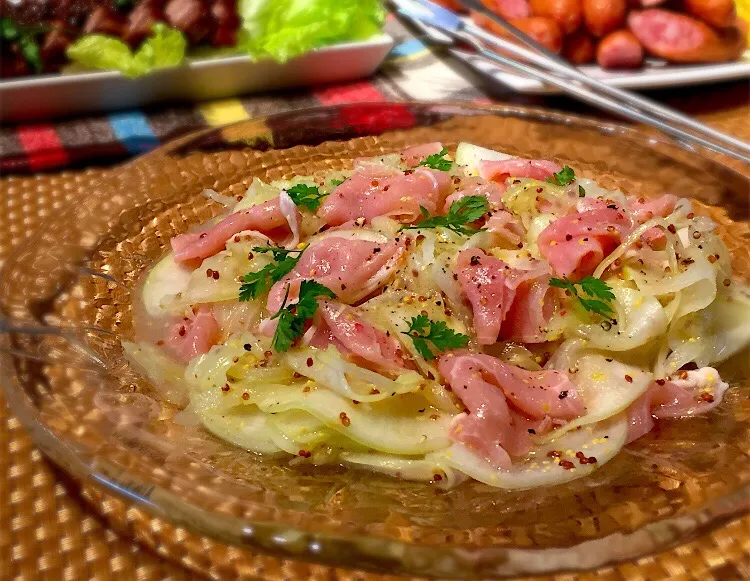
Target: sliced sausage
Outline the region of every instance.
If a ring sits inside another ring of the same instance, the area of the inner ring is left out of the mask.
[[[523,18],[527,18],[531,16],[531,12],[529,0],[482,0],[482,3],[488,8],[506,20],[518,19]]]
[[[579,30],[564,38],[563,55],[566,59],[575,64],[586,64],[594,61],[596,50],[596,45],[592,36],[586,30]]]
[[[211,9],[215,24],[215,28],[211,38],[211,43],[215,46],[235,46],[236,42],[236,37],[240,22],[236,5],[236,0],[215,0]]]
[[[589,32],[595,36],[602,37],[624,26],[628,7],[627,0],[582,0],[583,16],[584,23]]]
[[[642,65],[644,54],[644,50],[637,38],[630,30],[618,30],[604,37],[600,42],[597,48],[596,55],[596,60],[601,67],[607,69],[617,69],[636,68]]]
[[[686,12],[716,27],[726,27],[731,25],[734,21],[736,14],[734,0],[683,0],[682,6]]]
[[[631,12],[628,18],[628,25],[630,29],[649,53],[676,62],[720,62],[737,58],[745,51],[747,26],[738,18],[733,26],[720,30],[713,29],[701,21],[690,16],[659,9]]]
[[[531,18],[515,19],[510,21],[511,24],[526,34],[534,40],[551,51],[558,54],[561,53],[563,37],[562,32],[557,22],[549,18],[539,17],[529,17]]]
[[[168,0],[164,10],[165,19],[169,25],[181,31],[188,39],[191,45],[197,44],[211,33],[214,27],[214,23],[207,0]]]
[[[526,34],[534,40],[556,54],[561,52],[563,36],[559,25],[552,19],[540,17],[529,17],[531,18],[513,19],[508,22]],[[490,19],[480,13],[472,12],[471,17],[475,24],[497,35],[515,42],[513,38],[499,25]]]
[[[535,16],[547,17],[557,22],[564,34],[569,34],[573,32],[580,26],[582,19],[582,5],[581,0],[531,0],[530,5],[532,14]]]

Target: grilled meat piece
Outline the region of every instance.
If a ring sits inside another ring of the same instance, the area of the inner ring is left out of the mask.
[[[124,41],[134,47],[139,45],[142,41],[150,35],[153,25],[157,22],[164,21],[164,0],[140,0],[130,13],[122,35]]]
[[[213,0],[211,11],[215,24],[215,28],[211,38],[211,43],[215,46],[235,46],[237,37],[237,31],[240,25],[240,21],[237,10],[236,0]]]
[[[191,45],[197,44],[203,40],[211,34],[214,27],[214,23],[211,13],[210,6],[206,0],[168,0],[164,12],[167,23],[171,26],[183,32]]]

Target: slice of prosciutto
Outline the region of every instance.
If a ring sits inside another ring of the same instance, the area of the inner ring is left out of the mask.
[[[417,165],[431,155],[439,154],[443,150],[443,145],[439,142],[433,142],[411,147],[406,149],[401,152],[401,158],[406,165],[411,167]]]
[[[292,233],[288,217],[290,212],[294,213],[295,223],[299,223],[301,218],[296,208],[292,209],[283,206],[279,197],[264,203],[229,215],[216,224],[198,232],[188,233],[176,236],[170,241],[176,261],[181,262],[192,261],[198,259],[202,260],[216,254],[225,248],[227,241],[237,233],[248,230],[257,231],[275,240],[280,240]]]
[[[554,302],[544,307],[548,299],[552,301],[555,293],[548,293],[549,269],[543,262],[530,260],[527,269],[512,268],[504,262],[477,249],[466,249],[459,253],[456,265],[456,274],[462,290],[472,308],[474,326],[478,342],[483,345],[494,344],[498,339],[505,320],[509,320],[506,329],[514,335],[519,334],[530,338],[538,336],[544,323],[545,311],[549,316],[554,309]],[[524,300],[513,311],[513,315],[517,320],[511,322],[508,315],[511,311],[519,289]],[[530,298],[542,302],[541,306],[529,304]],[[541,287],[534,287],[534,282],[539,280]],[[533,308],[532,312],[526,311]]]
[[[654,218],[659,217],[663,218],[668,216],[674,211],[678,198],[671,194],[666,194],[658,198],[650,200],[632,197],[628,198],[630,216],[635,225],[642,224]],[[640,238],[654,250],[663,250],[666,246],[667,242],[667,238],[664,232],[658,227],[654,227],[645,231]]]
[[[313,347],[324,349],[331,343],[344,355],[349,355],[386,370],[392,371],[404,368],[406,363],[399,342],[387,333],[376,328],[356,313],[355,309],[334,301],[319,301],[319,311],[322,321],[318,331],[313,337],[310,343]]]
[[[451,205],[455,202],[467,196],[484,196],[488,201],[490,208],[494,210],[500,210],[506,208],[502,202],[502,196],[506,188],[505,184],[488,182],[478,177],[467,177],[465,178],[455,178],[457,191],[446,198],[443,208],[443,213],[447,213]]]
[[[496,161],[481,161],[479,165],[479,173],[482,178],[492,181],[504,183],[508,177],[525,178],[530,178],[540,180],[544,180],[551,177],[562,170],[560,166],[554,162],[546,160],[535,160],[519,158]]]
[[[628,206],[630,216],[635,223],[641,224],[656,217],[666,217],[671,214],[674,210],[679,198],[671,194],[665,194],[658,198],[653,199],[637,198],[631,195],[628,199]]]
[[[538,249],[558,276],[567,277],[572,280],[578,280],[593,273],[597,265],[619,245],[622,238],[630,231],[630,221],[622,210],[610,208],[592,210],[565,216],[554,221],[541,232],[538,238]]]
[[[439,370],[441,375],[468,410],[468,414],[458,416],[451,426],[451,438],[469,447],[499,468],[510,468],[512,456],[519,456],[528,452],[532,446],[529,430],[536,426],[540,429],[549,428],[554,420],[570,420],[584,413],[584,406],[567,374],[559,371],[549,370],[531,372],[505,363],[492,356],[459,351],[447,354],[439,360]]]
[[[164,343],[165,350],[178,360],[185,363],[197,356],[208,352],[212,346],[216,344],[220,337],[220,328],[210,309],[200,306],[192,317],[183,319],[172,327]]]
[[[722,381],[716,369],[709,367],[679,373],[682,377],[656,381],[628,408],[629,429],[627,443],[631,442],[650,432],[655,427],[655,419],[689,417],[705,413],[719,405],[729,384]]]
[[[281,306],[289,286],[287,304],[295,303],[298,298],[301,281],[305,279],[314,280],[327,287],[335,293],[339,301],[345,303],[353,303],[365,297],[387,282],[393,273],[404,251],[404,245],[400,242],[379,243],[363,240],[355,240],[332,236],[313,244],[304,251],[294,269],[283,279],[275,284],[270,290],[267,306],[268,312],[275,313]]]
[[[405,223],[411,223],[421,216],[420,205],[434,215],[443,205],[444,198],[452,191],[452,178],[447,172],[421,167],[404,172],[382,165],[370,165],[359,168],[351,177],[335,188],[318,210],[318,215],[330,226],[337,226],[362,218],[369,221],[378,216],[388,216]]]

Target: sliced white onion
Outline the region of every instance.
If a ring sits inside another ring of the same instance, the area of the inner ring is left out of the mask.
[[[592,353],[584,355],[578,360],[577,371],[571,378],[575,385],[578,395],[584,402],[586,413],[544,436],[537,438],[541,442],[547,442],[578,427],[593,424],[612,417],[623,411],[641,395],[649,386],[654,378],[653,374],[640,368],[622,363],[616,360]]]
[[[513,459],[513,467],[509,470],[498,469],[463,445],[455,443],[444,454],[446,463],[474,479],[494,487],[506,489],[526,489],[538,487],[548,487],[571,481],[588,475],[614,457],[625,444],[628,428],[628,423],[624,413],[612,419],[572,431],[538,447],[521,459]],[[596,458],[596,462],[582,464],[575,453],[582,452],[586,458]],[[573,463],[573,468],[566,468],[561,464],[562,460]],[[560,453],[560,458],[548,457],[549,452]]]
[[[383,454],[345,452],[340,455],[340,461],[346,466],[368,470],[411,481],[434,481],[441,488],[448,489],[453,488],[467,479],[465,475],[451,468],[440,454],[429,454],[422,458],[412,458]]]
[[[177,295],[185,291],[189,283],[192,271],[178,263],[174,259],[174,255],[170,252],[150,270],[142,287],[142,302],[148,314],[154,318],[165,314],[165,305]]]
[[[404,371],[397,379],[393,380],[344,360],[334,347],[330,346],[327,350],[309,348],[287,353],[284,357],[284,363],[301,375],[307,377],[345,397],[363,402],[382,401],[395,395],[419,391],[423,378],[414,371]],[[372,394],[373,387],[377,389],[378,393]],[[313,365],[307,365],[311,360]]]
[[[237,200],[235,197],[222,195],[212,189],[205,189],[200,193],[205,197],[214,201],[222,205],[226,208],[230,210],[237,204]]]
[[[185,367],[177,363],[164,354],[157,346],[147,343],[134,343],[123,341],[122,346],[125,357],[142,373],[148,378],[152,386],[164,400],[175,405],[183,406],[188,403],[187,394],[183,382]]]
[[[294,249],[298,246],[300,239],[300,227],[299,212],[296,205],[286,191],[282,190],[279,196],[279,207],[281,212],[284,216],[289,226],[292,235],[291,239],[286,242],[285,247],[288,249]]]

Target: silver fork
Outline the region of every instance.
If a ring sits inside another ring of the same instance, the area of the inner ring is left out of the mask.
[[[501,26],[512,36],[527,46],[522,46],[497,37],[461,20],[457,15],[428,0],[391,0],[400,14],[419,26],[431,42],[447,47],[454,47],[458,44],[468,45],[479,55],[524,75],[556,87],[568,94],[597,107],[651,126],[670,136],[684,147],[693,150],[695,145],[730,156],[746,163],[750,163],[750,144],[711,128],[674,110],[646,98],[606,84],[585,74],[565,61],[489,10],[479,0],[459,0],[463,5],[490,18]],[[515,60],[487,49],[485,44],[490,44],[519,59]],[[673,125],[680,124],[683,128]]]

